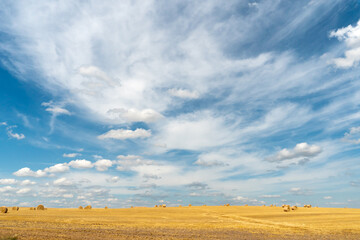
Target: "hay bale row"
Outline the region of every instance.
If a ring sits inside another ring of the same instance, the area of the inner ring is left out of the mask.
[[[309,205],[304,205],[304,208],[311,208],[313,206]]]
[[[286,212],[290,212],[292,209],[292,211],[296,211],[298,208],[299,207],[295,206],[290,207],[290,205],[282,205],[283,211]]]
[[[0,207],[0,212],[3,213],[7,213],[8,212],[8,208],[4,206]]]
[[[84,209],[89,210],[93,208],[91,207],[93,206],[89,205],[84,208]]]

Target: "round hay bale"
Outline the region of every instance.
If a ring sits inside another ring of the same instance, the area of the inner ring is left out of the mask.
[[[291,209],[293,210],[297,210],[297,206],[292,206]]]
[[[11,210],[15,211],[19,211],[19,207],[15,206],[11,208],[13,209]]]
[[[191,207],[193,205],[189,204],[188,206]]]
[[[290,210],[291,210],[289,205],[285,205],[287,206],[284,206],[283,211],[286,212],[290,212]]]
[[[45,207],[44,206],[40,204],[41,205],[38,205],[36,209],[39,210],[45,210]]]
[[[226,205],[227,207],[231,205],[229,204],[228,202]]]
[[[246,206],[248,206],[248,204],[243,205]]]
[[[132,205],[131,208],[134,208]]]
[[[165,208],[166,208],[166,204],[163,204],[162,207]]]
[[[0,212],[3,213],[7,213],[8,212],[8,208],[4,206],[0,207]]]
[[[156,208],[159,206],[157,205],[153,206]]]
[[[77,208],[82,210],[83,208],[84,207],[80,206]]]
[[[179,205],[179,207],[182,207],[182,205]]]
[[[89,210],[93,208],[91,207],[93,206],[89,205],[84,208],[84,209]]]
[[[106,207],[105,205],[105,209],[108,209],[107,205]]]

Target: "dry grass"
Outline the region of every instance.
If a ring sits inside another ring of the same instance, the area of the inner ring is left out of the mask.
[[[295,211],[284,213],[281,207],[276,207],[230,206],[225,208],[221,206],[194,206],[190,207],[168,207],[161,210],[157,208],[151,208],[103,209],[92,209],[92,211],[78,211],[78,209],[48,209],[48,211],[32,211],[25,209],[18,211],[11,211],[6,214],[0,215],[0,236],[12,236],[16,233],[20,239],[346,239],[360,239],[360,209],[330,208],[299,208]]]

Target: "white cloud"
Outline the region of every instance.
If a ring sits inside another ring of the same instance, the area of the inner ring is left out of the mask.
[[[224,162],[219,160],[220,159],[224,159],[224,156],[220,155],[221,154],[212,153],[209,153],[205,154],[201,154],[197,160],[197,161],[194,162],[195,165],[203,166],[206,167],[225,166],[225,164]]]
[[[83,75],[82,76],[91,78],[95,79],[100,80],[100,83],[103,82],[107,83],[110,86],[114,86],[115,84],[115,82],[104,72],[99,68],[95,66],[83,66],[78,69],[79,74]]]
[[[47,173],[46,172],[42,170],[38,170],[35,172],[30,169],[31,168],[25,167],[21,169],[20,169],[12,174],[16,175],[14,176],[25,177],[46,177],[47,175]]]
[[[181,98],[190,99],[195,99],[199,98],[199,93],[196,91],[192,91],[184,89],[178,89],[172,88],[174,89],[169,89],[168,92],[173,96]]]
[[[93,167],[93,166],[92,162],[84,159],[79,160],[80,159],[74,160],[67,164],[73,168],[84,169],[88,169]]]
[[[102,140],[105,139],[118,139],[122,140],[129,139],[142,138],[146,138],[151,136],[151,132],[152,131],[139,128],[135,129],[137,130],[129,130],[123,129],[111,130],[97,137]]]
[[[45,172],[54,173],[60,173],[65,172],[69,170],[69,167],[65,164],[57,164],[55,165],[44,169]]]
[[[28,180],[24,180],[19,184],[24,186],[31,185],[35,185],[36,183],[36,182]]]
[[[7,126],[7,122],[0,122],[0,126]]]
[[[233,200],[245,202],[249,200],[248,198],[240,196],[236,196],[238,197],[233,198]]]
[[[120,181],[120,178],[117,176],[113,176],[115,177],[112,177],[108,179],[107,178],[107,182],[116,183]]]
[[[13,185],[17,183],[17,180],[13,179],[0,179],[0,185]]]
[[[101,171],[107,171],[109,167],[111,167],[113,164],[111,160],[103,159],[99,160],[94,163],[94,165],[96,169],[96,170]]]
[[[326,196],[322,198],[326,200],[332,199],[332,197],[330,196]]]
[[[20,194],[26,194],[30,192],[32,190],[29,188],[24,188],[20,189],[15,193]]]
[[[355,144],[360,144],[360,127],[351,127],[349,132],[347,132],[344,134],[343,141]]]
[[[295,145],[294,149],[290,149],[290,150],[285,148],[280,151],[273,157],[268,158],[269,161],[276,162],[280,162],[286,160],[298,158],[309,157],[314,157],[318,155],[322,151],[321,147],[314,145],[310,145],[304,142],[305,143],[300,143]]]
[[[58,105],[57,105],[51,101],[49,102],[44,102],[40,105],[47,107],[47,108],[44,110],[49,112],[56,116],[59,115],[63,114],[68,115],[72,114],[66,109]]]
[[[210,112],[204,111],[181,115],[174,119],[170,119],[158,126],[160,132],[155,137],[155,141],[165,143],[168,149],[202,150],[208,148],[221,146],[230,143],[235,140],[238,133],[238,131],[234,129],[234,123],[227,121],[226,117],[222,116],[217,116]]]
[[[6,186],[4,187],[0,187],[0,193],[3,193],[15,191],[16,189],[10,186]]]
[[[50,108],[46,108],[45,110],[54,114],[59,115],[61,114],[70,115],[70,112],[64,108],[58,107],[48,107]]]
[[[59,186],[69,186],[73,185],[73,182],[64,177],[62,178],[60,178],[54,181],[53,184]]]
[[[340,41],[345,41],[345,43],[348,48],[345,52],[343,58],[337,58],[333,60],[334,64],[339,68],[349,68],[358,64],[360,60],[360,19],[354,27],[350,25],[346,27],[338,29],[337,30],[330,33],[330,37],[335,37]]]
[[[148,109],[138,110],[133,108],[127,109],[119,108],[115,108],[117,109],[111,109],[108,111],[109,115],[113,115],[115,120],[116,119],[122,119],[126,122],[145,122],[149,123],[154,122],[164,117],[159,113],[152,109]]]
[[[278,195],[263,195],[260,197],[265,198],[279,198],[282,196]]]
[[[65,153],[64,152],[63,157],[72,158],[79,156],[81,156],[81,154],[79,153]]]
[[[117,159],[124,160],[133,160],[140,159],[143,157],[136,155],[119,155],[118,154]]]
[[[12,128],[17,127],[15,126],[11,126],[7,128],[7,133],[9,137],[14,138],[18,140],[24,139],[25,137],[25,135],[21,133],[20,134],[18,133],[14,133]]]
[[[66,198],[73,198],[74,197],[73,194],[64,194],[63,197]]]
[[[311,195],[312,193],[311,191],[307,189],[303,189],[298,187],[294,187],[290,189],[290,193],[294,195]]]

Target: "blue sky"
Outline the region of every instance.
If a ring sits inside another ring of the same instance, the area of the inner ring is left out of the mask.
[[[34,206],[40,202],[50,207],[75,207],[88,204],[98,207],[150,206],[163,203],[173,206],[181,204],[214,205],[229,203],[236,205],[289,204],[310,204],[326,207],[360,207],[360,150],[360,85],[359,81],[360,43],[360,4],[356,1],[278,1],[104,1],[55,1],[51,2],[5,1],[0,2],[0,164],[0,202],[4,205]]]

